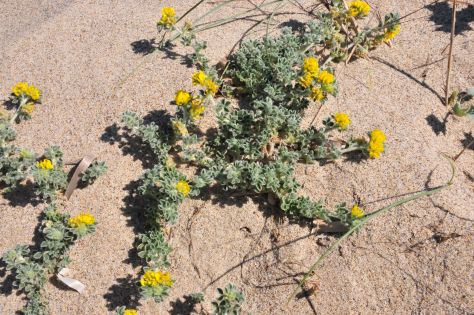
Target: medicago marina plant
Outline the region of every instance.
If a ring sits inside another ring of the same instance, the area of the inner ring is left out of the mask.
[[[164,229],[177,221],[179,205],[189,198],[197,198],[205,188],[218,187],[227,190],[237,190],[266,195],[270,204],[277,206],[290,217],[306,220],[318,218],[328,222],[339,222],[350,228],[365,216],[364,211],[356,205],[350,208],[343,203],[334,210],[327,209],[322,201],[314,201],[298,194],[300,186],[293,173],[298,163],[330,162],[349,154],[359,154],[368,159],[379,158],[384,151],[386,137],[380,129],[369,131],[366,136],[349,136],[345,133],[351,124],[349,115],[340,111],[324,119],[321,127],[302,127],[302,119],[308,107],[324,104],[330,96],[337,97],[338,86],[335,74],[335,64],[368,55],[369,51],[394,38],[400,30],[399,14],[388,14],[376,27],[359,30],[357,21],[366,17],[371,9],[365,1],[354,1],[347,8],[342,1],[332,1],[327,13],[319,12],[315,18],[298,31],[285,28],[279,36],[244,42],[241,48],[232,54],[223,70],[219,71],[211,65],[204,53],[207,44],[196,38],[197,30],[187,21],[179,28],[174,8],[164,8],[157,28],[164,33],[161,44],[165,46],[179,38],[184,45],[193,47],[195,52],[189,56],[196,68],[187,88],[178,90],[172,103],[177,111],[164,122],[148,122],[131,111],[123,114],[123,123],[126,130],[150,146],[158,162],[143,174],[138,192],[146,201],[147,207],[145,212],[147,232],[138,237],[139,256],[145,261],[144,273],[137,282],[141,289],[142,297],[162,301],[168,294],[173,282],[170,274],[165,271],[169,264],[167,256],[171,249],[165,240]],[[215,111],[217,128],[203,135],[199,127],[200,119],[210,110]],[[186,164],[194,170],[194,176],[185,175],[181,170]],[[339,134],[345,135],[344,140],[339,139]]]
[[[39,235],[40,242],[37,246],[19,245],[3,254],[3,260],[14,279],[13,285],[26,295],[27,302],[22,312],[27,315],[40,315],[47,314],[47,301],[44,297],[43,288],[50,277],[58,272],[69,264],[68,252],[75,242],[94,231],[96,224],[94,216],[86,212],[74,217],[59,211],[57,202],[61,192],[65,190],[68,182],[68,175],[60,148],[54,145],[46,149],[41,156],[29,150],[18,147],[13,143],[16,137],[16,133],[13,128],[14,124],[31,118],[34,111],[41,102],[42,92],[36,87],[25,82],[19,82],[12,89],[11,96],[7,106],[14,108],[13,115],[3,109],[0,116],[0,182],[4,193],[9,192],[20,191],[27,183],[31,183],[38,200],[45,207],[40,216]],[[81,182],[85,185],[91,184],[107,170],[105,163],[100,161],[94,161],[80,176]]]

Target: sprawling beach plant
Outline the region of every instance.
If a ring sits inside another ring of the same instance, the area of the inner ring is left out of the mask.
[[[204,188],[215,187],[227,190],[241,190],[266,196],[270,204],[277,206],[289,216],[298,219],[309,220],[318,218],[328,222],[336,221],[351,227],[364,217],[364,211],[357,205],[348,208],[343,202],[332,211],[326,208],[322,201],[314,201],[298,192],[301,186],[293,174],[297,163],[329,162],[350,154],[357,154],[368,159],[379,158],[385,150],[385,134],[379,129],[370,130],[366,136],[351,136],[346,133],[351,121],[347,113],[338,112],[324,119],[318,128],[312,124],[303,127],[302,121],[306,110],[312,106],[322,106],[330,96],[337,97],[338,86],[335,76],[335,65],[340,62],[366,56],[370,50],[394,38],[400,30],[398,14],[389,14],[375,26],[359,30],[357,22],[368,15],[370,7],[365,1],[353,1],[347,8],[343,1],[333,0],[327,13],[317,12],[315,18],[298,31],[284,28],[279,36],[247,41],[229,57],[224,69],[219,71],[211,65],[204,53],[206,43],[196,39],[197,30],[187,21],[182,27],[177,25],[176,12],[171,8],[164,8],[157,28],[164,33],[159,47],[165,47],[178,38],[185,45],[195,49],[190,58],[197,69],[189,82],[195,87],[178,90],[172,103],[177,111],[165,122],[146,121],[133,112],[123,113],[123,124],[126,130],[150,146],[158,162],[143,174],[138,192],[147,200],[146,217],[147,232],[139,237],[139,254],[147,265],[140,281],[143,297],[161,301],[173,283],[170,276],[162,271],[169,264],[166,257],[171,249],[163,238],[163,228],[177,221],[179,205],[188,198],[199,197]],[[204,134],[199,127],[200,118],[210,110],[214,110],[216,128]],[[223,298],[216,309],[227,309],[227,300]],[[190,166],[189,171],[182,172],[184,164]],[[234,292],[234,288],[227,288],[224,292]]]
[[[39,231],[40,237],[44,240],[40,243],[39,248],[32,248],[27,245],[19,245],[3,254],[3,261],[5,262],[7,270],[11,271],[15,279],[13,283],[17,288],[25,293],[28,302],[22,312],[26,315],[30,315],[47,314],[47,303],[43,296],[43,288],[48,279],[70,263],[68,252],[77,240],[94,231],[96,222],[92,214],[84,213],[75,217],[71,217],[67,214],[61,213],[54,204],[50,204],[43,212]]]
[[[41,156],[29,150],[18,147],[13,143],[16,136],[13,125],[26,119],[30,119],[34,109],[41,101],[41,91],[34,86],[24,82],[19,82],[13,87],[11,97],[8,104],[15,109],[12,115],[3,109],[0,116],[0,180],[5,192],[21,189],[22,185],[27,181],[32,181],[35,193],[45,208],[42,212],[38,238],[40,242],[37,246],[19,245],[3,254],[3,260],[14,279],[13,285],[26,295],[27,303],[22,312],[27,315],[40,315],[47,314],[47,301],[44,297],[43,288],[50,277],[58,272],[70,263],[68,252],[77,240],[93,232],[96,224],[94,216],[89,213],[83,213],[74,217],[59,211],[57,204],[59,193],[65,190],[68,182],[68,178],[62,153],[59,147],[53,146],[46,149]],[[95,161],[80,176],[80,180],[86,185],[93,183],[95,179],[104,173],[107,168],[104,162]]]
[[[4,185],[4,190],[11,191],[18,189],[26,181],[32,181],[35,192],[39,199],[47,202],[51,202],[55,201],[59,193],[66,189],[68,179],[62,152],[60,148],[56,146],[52,146],[46,149],[42,154],[38,154],[28,149],[22,148],[17,146],[13,143],[16,138],[16,133],[13,128],[14,124],[26,119],[30,119],[33,112],[36,107],[41,101],[41,91],[36,87],[25,82],[19,82],[12,89],[11,97],[7,104],[15,109],[12,114],[3,109],[0,114],[0,184]],[[81,181],[86,185],[92,184],[96,178],[104,174],[107,168],[104,162],[100,161],[94,161],[90,167],[81,174]]]

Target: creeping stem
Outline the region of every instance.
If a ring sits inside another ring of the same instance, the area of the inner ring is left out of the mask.
[[[396,207],[418,199],[423,197],[430,196],[439,192],[452,185],[455,174],[455,165],[453,160],[447,156],[443,155],[449,162],[451,167],[451,178],[447,183],[441,186],[416,193],[406,198],[398,200],[387,206],[373,212],[356,221],[352,227],[326,250],[310,268],[290,295],[287,301],[287,305],[296,295],[299,289],[303,287],[310,277],[312,277],[315,271],[330,254],[334,252],[342,242],[355,232],[361,228],[367,223],[378,216],[383,214]]]

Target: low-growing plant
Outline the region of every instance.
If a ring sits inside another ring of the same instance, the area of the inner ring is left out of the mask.
[[[96,223],[94,217],[90,214],[85,213],[72,218],[67,214],[60,213],[54,204],[50,204],[43,212],[39,231],[40,235],[43,240],[38,248],[31,248],[26,245],[18,245],[12,250],[7,251],[3,256],[3,259],[6,264],[6,269],[12,272],[13,276],[15,277],[14,286],[25,293],[28,302],[22,312],[26,315],[30,315],[47,314],[47,303],[43,296],[43,288],[46,282],[51,276],[59,271],[70,263],[68,252],[77,240],[94,231]]]
[[[30,119],[34,109],[40,103],[42,92],[36,87],[25,82],[19,82],[12,88],[12,92],[8,103],[15,106],[13,114],[3,110],[0,116],[0,184],[5,185],[4,190],[9,191],[17,189],[26,180],[31,180],[34,184],[35,193],[40,199],[48,202],[52,202],[56,200],[58,193],[63,192],[66,188],[68,179],[62,152],[58,146],[52,146],[46,149],[43,154],[38,154],[30,150],[16,146],[13,143],[16,138],[16,133],[13,128],[13,124],[26,119]],[[92,184],[96,178],[105,173],[107,169],[105,162],[99,161],[94,161],[91,166],[81,174],[81,181],[86,185]]]
[[[218,315],[236,315],[240,314],[241,309],[241,305],[244,301],[244,296],[242,292],[233,284],[229,284],[223,289],[217,288],[218,296],[212,303],[214,310],[213,314]]]
[[[175,11],[171,8],[164,8],[158,26],[159,30],[165,32],[163,46],[177,38],[195,50],[190,57],[197,69],[190,80],[195,89],[179,89],[172,104],[176,105],[176,113],[164,123],[148,122],[132,112],[123,113],[124,128],[148,145],[156,156],[157,163],[143,174],[138,192],[147,200],[146,214],[148,231],[139,238],[139,254],[146,262],[145,275],[140,281],[143,295],[161,301],[172,283],[171,278],[166,286],[160,285],[156,287],[142,284],[145,276],[155,272],[162,273],[170,247],[163,244],[161,229],[177,221],[179,205],[187,198],[198,197],[204,189],[215,186],[229,191],[238,189],[266,196],[269,203],[278,207],[291,217],[299,219],[321,219],[327,222],[338,221],[350,228],[365,216],[363,210],[357,206],[348,207],[343,202],[333,211],[327,209],[322,201],[315,201],[299,194],[300,185],[293,174],[297,163],[330,162],[349,154],[357,154],[366,158],[379,158],[385,150],[386,137],[381,130],[375,129],[362,136],[347,136],[346,132],[352,122],[348,114],[340,111],[324,119],[320,127],[313,126],[303,127],[303,117],[308,107],[324,104],[330,96],[337,97],[338,86],[335,76],[335,65],[339,62],[366,56],[368,52],[383,43],[391,41],[400,30],[398,14],[389,14],[375,26],[359,30],[357,21],[366,17],[371,9],[365,1],[353,1],[347,8],[343,1],[333,0],[327,13],[320,12],[303,28],[296,31],[285,28],[279,36],[247,41],[229,57],[227,64],[220,73],[210,63],[204,52],[206,44],[196,38],[197,30],[189,23],[178,27]],[[217,128],[205,134],[199,130],[199,120],[208,110],[214,110]],[[181,165],[188,165],[195,171],[193,176],[183,174]],[[222,292],[235,293],[234,287],[230,287]],[[223,298],[223,309],[226,310],[227,300]],[[240,294],[233,298],[240,302]]]
[[[66,189],[68,180],[62,153],[59,147],[53,146],[46,149],[41,156],[31,151],[13,145],[16,135],[12,125],[30,118],[42,95],[41,91],[34,86],[24,82],[19,82],[13,87],[9,104],[15,107],[13,114],[3,110],[0,116],[0,183],[6,186],[4,191],[10,191],[18,189],[24,181],[31,180],[34,184],[34,192],[46,206],[42,213],[39,230],[41,243],[36,247],[25,245],[19,245],[3,254],[3,260],[6,265],[6,270],[10,271],[15,280],[12,284],[26,295],[27,302],[22,311],[24,315],[43,315],[48,314],[47,301],[44,297],[43,287],[48,279],[69,264],[70,260],[68,253],[76,241],[90,233],[94,232],[96,224],[94,216],[88,213],[84,213],[74,217],[61,213],[56,205],[58,194]],[[92,163],[91,167],[81,174],[81,179],[86,185],[90,184],[107,169],[104,162],[98,161]]]

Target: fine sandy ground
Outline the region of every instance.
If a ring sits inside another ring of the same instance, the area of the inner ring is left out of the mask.
[[[97,232],[80,241],[71,252],[73,276],[88,287],[82,296],[53,281],[46,288],[51,314],[106,314],[121,305],[136,305],[137,289],[133,281],[140,267],[132,244],[141,227],[140,204],[130,193],[145,167],[150,166],[140,147],[128,144],[115,124],[119,122],[124,111],[132,110],[144,115],[160,109],[174,109],[169,103],[178,88],[190,88],[191,68],[187,68],[181,55],[185,51],[178,47],[176,55],[159,53],[143,56],[144,40],[140,45],[131,43],[156,37],[155,23],[163,6],[171,5],[181,14],[195,1],[117,0],[25,0],[21,1],[5,0],[0,2],[0,98],[5,99],[15,81],[27,80],[44,90],[44,101],[35,112],[32,120],[17,126],[18,144],[42,152],[43,148],[53,144],[60,145],[69,161],[91,153],[106,161],[110,170],[92,186],[75,192],[70,201],[62,201],[65,210],[75,214],[89,209],[99,221]],[[232,282],[242,288],[246,297],[244,311],[260,314],[474,314],[473,222],[474,218],[474,151],[471,147],[458,160],[454,185],[441,193],[397,208],[373,221],[343,244],[324,264],[312,279],[314,295],[300,296],[285,307],[286,300],[298,279],[335,238],[317,234],[311,226],[290,222],[259,200],[220,194],[207,201],[187,201],[181,206],[179,222],[172,229],[170,241],[173,247],[171,271],[176,282],[170,297],[160,304],[142,301],[138,308],[141,314],[189,314],[184,296],[204,290],[208,302],[215,296],[215,289]],[[343,161],[327,165],[300,166],[296,175],[304,185],[301,193],[323,199],[331,206],[343,201],[352,204],[355,196],[361,197],[368,211],[375,210],[405,194],[442,184],[449,179],[450,169],[440,152],[455,156],[473,139],[473,124],[468,120],[448,116],[442,101],[446,62],[444,50],[449,41],[450,10],[446,3],[430,4],[422,0],[395,1],[375,1],[380,12],[398,11],[403,15],[423,8],[407,18],[392,48],[385,46],[372,53],[370,60],[361,60],[336,68],[341,94],[325,106],[320,117],[342,110],[350,114],[353,123],[348,133],[363,135],[368,129],[381,128],[388,135],[387,151],[381,159],[359,162]],[[41,208],[28,202],[30,196],[26,194],[9,198],[1,197],[0,252],[21,243],[31,244]],[[454,57],[453,87],[460,88],[474,86],[474,7],[460,9]],[[199,34],[210,44],[207,53],[214,62],[220,61],[254,22],[247,19]],[[2,271],[0,303],[0,314],[13,314],[25,304]],[[288,5],[285,9],[290,15],[277,17],[280,21],[306,19],[297,8]],[[246,0],[224,10],[225,16],[250,5]],[[210,3],[199,8],[194,16],[209,10]]]

